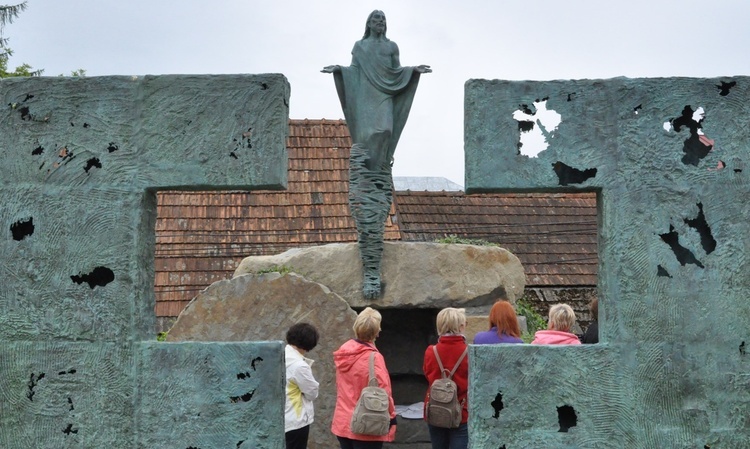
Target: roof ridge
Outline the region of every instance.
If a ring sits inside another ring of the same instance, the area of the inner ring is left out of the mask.
[[[289,119],[289,125],[292,126],[320,125],[346,125],[345,120],[341,119],[310,119],[306,118],[304,119]]]

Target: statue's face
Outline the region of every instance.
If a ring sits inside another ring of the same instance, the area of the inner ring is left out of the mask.
[[[385,32],[386,26],[386,19],[384,15],[380,12],[374,12],[370,18],[368,25],[372,31],[370,32],[375,32],[381,34]]]

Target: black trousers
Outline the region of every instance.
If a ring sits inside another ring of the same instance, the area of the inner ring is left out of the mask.
[[[355,440],[347,438],[337,436],[341,449],[381,449],[383,445],[383,441],[365,441]]]
[[[292,430],[285,433],[286,449],[307,449],[307,443],[309,434],[310,426],[308,425],[298,429]]]

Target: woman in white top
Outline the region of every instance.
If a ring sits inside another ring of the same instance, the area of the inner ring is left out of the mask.
[[[286,372],[285,431],[286,449],[306,449],[310,426],[313,421],[314,415],[313,400],[317,398],[319,390],[319,384],[315,379],[311,370],[312,360],[303,356],[317,345],[319,335],[317,329],[309,323],[297,323],[289,328],[286,335],[287,344],[285,348]]]

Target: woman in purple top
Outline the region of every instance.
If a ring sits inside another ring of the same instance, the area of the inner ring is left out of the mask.
[[[508,301],[500,300],[495,303],[492,308],[489,315],[489,322],[490,330],[477,333],[473,340],[473,344],[521,343],[523,343],[520,337],[520,329],[515,311],[513,307]]]

